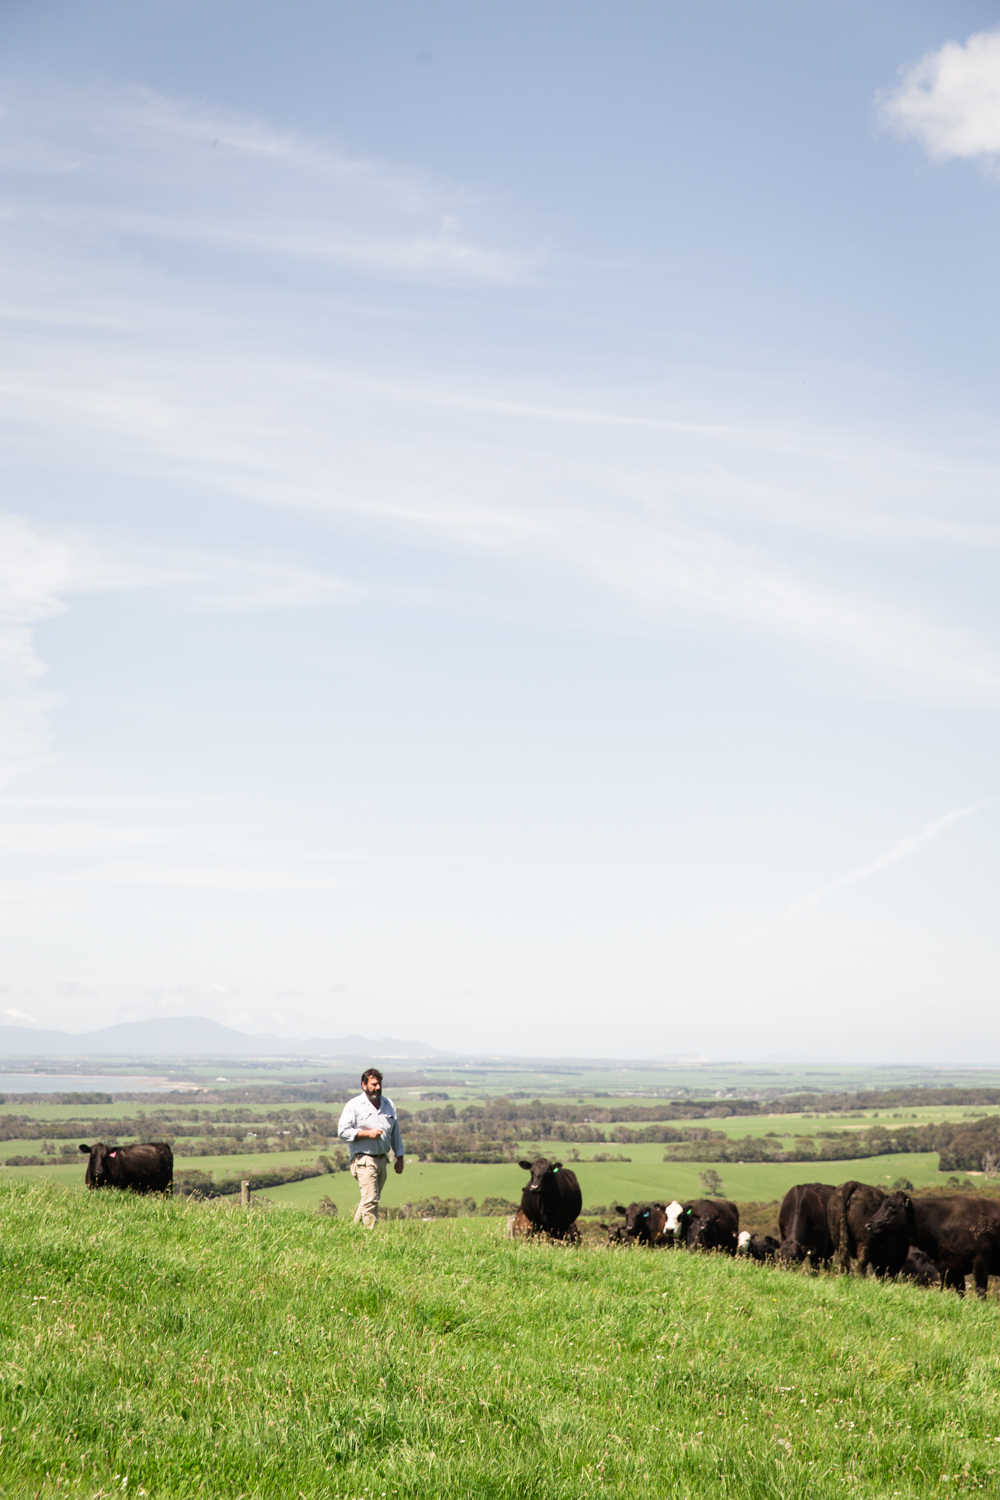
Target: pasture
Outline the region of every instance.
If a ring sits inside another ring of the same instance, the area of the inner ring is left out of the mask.
[[[724,1195],[736,1201],[769,1201],[781,1198],[791,1185],[804,1181],[840,1182],[855,1178],[887,1188],[900,1177],[907,1177],[917,1189],[944,1183],[948,1175],[937,1171],[936,1153],[914,1153],[836,1162],[720,1164]],[[701,1164],[663,1162],[661,1146],[642,1145],[618,1148],[631,1162],[588,1162],[585,1158],[592,1147],[580,1147],[581,1161],[572,1163],[582,1186],[585,1207],[645,1199],[664,1201],[701,1195]],[[474,1198],[478,1205],[489,1195],[518,1201],[526,1174],[515,1164],[487,1165],[408,1161],[402,1178],[390,1172],[382,1202],[392,1208],[420,1197]],[[336,1203],[339,1213],[352,1215],[358,1200],[358,1188],[348,1172],[339,1172],[265,1189],[268,1200],[313,1209],[325,1195]],[[188,1167],[229,1177],[275,1166],[311,1165],[317,1154],[313,1151],[247,1156],[187,1157],[178,1151],[174,1168],[179,1173]],[[86,1162],[82,1156],[67,1165],[4,1168],[1,1179],[47,1180],[67,1188],[83,1185]],[[567,1147],[549,1144],[548,1154],[569,1161]]]
[[[230,1207],[9,1182],[0,1186],[0,1328],[0,1494],[7,1500],[64,1496],[282,1496],[346,1500],[616,1496],[650,1487],[682,1497],[906,1497],[996,1489],[1000,1472],[1000,1306],[900,1285],[775,1270],[714,1257],[506,1242],[496,1221],[392,1222],[372,1233],[290,1208],[244,1213]]]
[[[843,1182],[853,1177],[886,1188],[904,1174],[919,1188],[942,1183],[946,1175],[936,1172],[937,1154],[924,1153],[825,1163],[723,1164],[719,1168],[725,1195],[738,1202],[780,1200],[791,1185],[805,1181]],[[705,1169],[698,1163],[663,1163],[661,1146],[620,1148],[634,1159],[629,1163],[574,1162],[572,1166],[580,1181],[585,1207],[647,1199],[658,1201],[701,1196],[699,1173]],[[401,1179],[390,1172],[382,1202],[393,1207],[414,1199],[428,1197],[473,1197],[478,1204],[489,1195],[518,1201],[527,1176],[518,1166],[408,1162]],[[314,1207],[325,1194],[337,1204],[339,1213],[353,1213],[358,1200],[358,1189],[350,1174],[339,1173],[267,1189],[266,1194],[272,1201]],[[564,1147],[557,1154],[568,1161]]]

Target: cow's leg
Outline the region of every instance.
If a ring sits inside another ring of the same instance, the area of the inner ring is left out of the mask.
[[[973,1273],[977,1298],[985,1299],[987,1295],[989,1272],[989,1260],[984,1254],[976,1255],[973,1265]]]
[[[947,1269],[943,1274],[943,1284],[945,1288],[949,1288],[955,1290],[959,1296],[964,1296],[965,1292],[965,1275],[953,1269]]]

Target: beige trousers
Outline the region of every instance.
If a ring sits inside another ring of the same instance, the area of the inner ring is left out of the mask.
[[[372,1228],[377,1224],[379,1197],[385,1183],[387,1172],[387,1157],[362,1154],[354,1157],[350,1163],[350,1170],[359,1185],[360,1193],[360,1202],[354,1216],[354,1222],[360,1221],[367,1227]]]

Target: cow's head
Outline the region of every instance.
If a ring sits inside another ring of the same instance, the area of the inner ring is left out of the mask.
[[[801,1263],[810,1255],[809,1248],[798,1240],[793,1238],[789,1238],[782,1241],[777,1252],[777,1260],[789,1265]]]
[[[629,1238],[637,1235],[641,1236],[648,1227],[650,1208],[648,1204],[631,1203],[628,1207],[618,1204],[613,1205],[613,1211],[626,1219],[625,1232]]]
[[[675,1199],[665,1207],[665,1231],[667,1235],[674,1237],[682,1237],[686,1229],[686,1225],[690,1218],[691,1210]]]
[[[752,1237],[750,1231],[745,1230],[739,1233],[737,1244],[737,1253],[741,1253],[745,1254],[749,1252],[750,1241]]]
[[[682,1219],[682,1233],[689,1249],[713,1249],[718,1247],[720,1240],[718,1213],[715,1204],[707,1204],[700,1201],[686,1207]]]
[[[908,1233],[913,1226],[914,1212],[911,1197],[904,1191],[896,1191],[885,1198],[871,1218],[865,1224],[865,1230],[874,1235]]]
[[[79,1144],[79,1151],[88,1155],[89,1159],[86,1176],[86,1185],[90,1188],[98,1188],[106,1185],[110,1178],[110,1159],[117,1154],[116,1150],[103,1143],[97,1143],[92,1146],[85,1144]]]
[[[521,1168],[531,1173],[531,1180],[525,1187],[524,1191],[543,1193],[547,1190],[551,1190],[562,1164],[561,1162],[551,1162],[545,1158],[540,1158],[532,1162],[523,1159],[518,1163]]]

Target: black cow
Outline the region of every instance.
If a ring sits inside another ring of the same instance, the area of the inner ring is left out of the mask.
[[[625,1237],[628,1242],[656,1247],[672,1243],[674,1237],[667,1233],[665,1208],[661,1205],[646,1203],[632,1203],[626,1208],[620,1205],[614,1205],[614,1212],[625,1216]]]
[[[899,1278],[912,1281],[921,1286],[939,1285],[941,1278],[941,1268],[928,1256],[918,1249],[911,1248],[899,1273]]]
[[[764,1236],[752,1234],[748,1231],[742,1231],[738,1238],[737,1254],[745,1255],[757,1262],[773,1261],[779,1248],[779,1241],[770,1235]]]
[[[631,1243],[625,1224],[618,1224],[610,1225],[602,1221],[599,1227],[607,1232],[608,1238],[607,1242],[609,1246],[620,1245]]]
[[[114,1148],[103,1143],[91,1145],[80,1144],[79,1151],[89,1155],[85,1179],[86,1185],[90,1189],[110,1187],[142,1193],[171,1191],[173,1175],[173,1154],[169,1143],[153,1142]]]
[[[977,1295],[986,1297],[989,1276],[1000,1274],[1000,1202],[961,1195],[938,1197],[916,1198],[898,1190],[886,1198],[867,1225],[873,1240],[905,1235],[908,1247],[919,1249],[939,1267],[942,1286],[952,1288],[964,1296],[966,1275],[973,1273]]]
[[[827,1220],[833,1247],[836,1268],[843,1273],[850,1272],[852,1259],[863,1276],[870,1265],[877,1278],[897,1277],[906,1259],[908,1244],[905,1234],[883,1234],[873,1241],[867,1225],[887,1196],[880,1188],[851,1180],[838,1186],[830,1197],[827,1207]]]
[[[806,1260],[815,1268],[820,1261],[828,1265],[833,1253],[833,1244],[828,1226],[827,1207],[835,1188],[831,1185],[813,1183],[793,1186],[785,1195],[779,1213],[779,1231],[781,1239],[777,1256],[780,1261],[789,1264]]]
[[[738,1208],[727,1200],[701,1199],[682,1204],[676,1200],[665,1208],[666,1232],[672,1241],[685,1244],[689,1250],[722,1250],[729,1254],[736,1253],[739,1225]]]
[[[522,1192],[521,1210],[536,1231],[543,1232],[553,1239],[579,1238],[575,1223],[582,1209],[582,1195],[575,1172],[559,1163],[540,1158],[533,1162],[523,1160],[518,1163],[522,1169],[531,1173],[531,1179]]]

